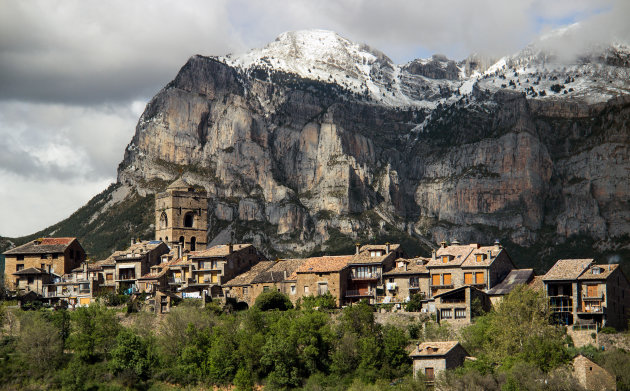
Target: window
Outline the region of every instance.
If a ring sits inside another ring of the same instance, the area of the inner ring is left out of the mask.
[[[419,277],[415,276],[409,278],[409,283],[410,287],[418,287],[419,285]]]
[[[455,319],[462,319],[466,318],[466,309],[460,308],[456,309],[455,310]]]
[[[440,276],[439,274],[436,274],[432,275],[432,285],[437,286],[441,285],[440,284]]]
[[[443,274],[443,284],[446,285],[451,285],[452,282],[451,275],[450,273],[447,273]]]
[[[45,270],[45,266],[46,266],[43,262],[41,265],[40,263],[40,268],[44,270]]]
[[[268,292],[269,290],[269,286],[264,286],[263,288],[263,292]]]
[[[464,273],[464,284],[469,285],[471,285],[473,282],[473,274],[471,273]]]
[[[451,319],[452,317],[452,309],[442,309],[440,313],[442,319]]]
[[[54,259],[58,259],[58,255],[60,254],[52,254],[52,258]]]
[[[309,286],[305,285],[304,288],[304,294],[309,294],[310,292]]]
[[[113,279],[113,275],[112,273],[108,273],[107,275],[106,273],[106,280],[108,281],[112,281]]]
[[[435,379],[434,372],[434,368],[430,367],[426,367],[428,368],[425,368],[425,373],[424,373],[426,380],[427,380],[431,381]]]
[[[484,282],[484,273],[482,272],[476,272],[475,275],[475,283],[478,284],[483,284]]]
[[[185,242],[185,238],[182,236],[180,236],[179,240],[179,244],[183,247]]]
[[[160,221],[159,225],[161,229],[163,229],[167,228],[168,224],[168,218],[165,212],[162,212],[161,216],[160,217]]]
[[[190,246],[191,251],[195,251],[196,249],[196,237],[191,237]]]
[[[588,285],[587,288],[587,293],[588,297],[596,297],[597,295],[597,285]]]
[[[328,294],[328,284],[326,283],[318,283],[318,295],[325,295],[327,292]]]
[[[47,259],[47,255],[45,254],[41,254],[40,257],[42,259]]]
[[[34,281],[34,277],[32,276],[28,276],[27,279],[28,284],[32,284]]]
[[[394,278],[389,278],[389,283],[394,283],[394,281],[395,283]]]
[[[483,261],[485,257],[484,254],[476,254],[476,260],[477,262],[481,262]]]
[[[243,295],[247,295],[248,293],[248,287],[243,287]]]
[[[24,269],[24,264],[16,264],[16,271],[20,271]]]
[[[192,212],[189,212],[185,214],[184,219],[184,227],[191,228],[193,227],[194,220],[194,216]]]
[[[449,259],[449,256],[445,255],[446,256],[442,256],[442,262],[444,263],[448,263]]]
[[[24,255],[17,255],[17,259],[18,261],[23,260],[24,260]]]
[[[296,292],[296,287],[295,285],[291,285],[290,288],[290,292],[291,294],[295,294]]]

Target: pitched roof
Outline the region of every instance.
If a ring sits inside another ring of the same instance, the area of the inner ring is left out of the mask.
[[[501,251],[504,251],[503,248],[498,248],[495,246],[479,246],[478,248],[473,250],[470,255],[466,258],[462,264],[462,267],[477,267],[490,266],[494,261]],[[485,255],[482,260],[478,261],[476,255],[480,254]],[[490,254],[490,257],[487,255]]]
[[[269,268],[261,272],[253,279],[251,283],[269,283],[280,282],[286,280],[304,263],[305,259],[288,259],[277,261]]]
[[[474,290],[482,293],[487,296],[487,293],[473,286],[469,285],[465,285],[457,288],[442,291],[438,294],[434,294],[432,298],[436,298],[449,295],[466,289],[471,289],[471,293],[472,295],[472,290]]]
[[[49,274],[49,273],[40,268],[30,267],[32,268],[23,269],[12,274],[14,275],[34,275]]]
[[[142,255],[146,253],[154,250],[162,245],[166,246],[165,242],[159,241],[143,241],[132,244],[126,250],[118,250],[112,253],[109,257],[102,261],[96,262],[94,263],[101,266],[114,265],[117,259],[122,260],[123,257],[133,257]]]
[[[533,279],[534,275],[533,269],[513,269],[499,284],[488,290],[487,295],[504,295],[510,293],[517,285],[522,284],[527,284]]]
[[[369,245],[364,245],[360,247],[359,252],[364,252],[374,250],[382,250],[387,251],[387,244],[367,244]],[[398,250],[400,248],[400,244],[389,244],[390,252]]]
[[[273,266],[275,262],[273,261],[264,260],[259,262],[253,266],[247,271],[238,275],[232,279],[227,282],[224,286],[233,286],[250,285],[255,277],[260,273]]]
[[[342,255],[340,256],[326,256],[306,258],[303,263],[297,271],[297,273],[321,273],[338,272],[345,268],[354,259],[354,255]]]
[[[605,280],[616,270],[619,265],[617,264],[607,264],[605,265],[591,265],[589,269],[587,269],[584,273],[579,276],[578,280]]]
[[[543,276],[543,281],[560,280],[575,280],[586,270],[593,261],[593,258],[587,259],[570,259],[558,260],[550,270]]]
[[[396,261],[399,262],[403,261],[406,262],[407,266],[397,267],[387,272],[383,273],[383,275],[391,276],[392,275],[401,275],[424,274],[429,273],[428,268],[427,270],[426,265],[431,258],[417,257],[418,258],[406,259],[402,260],[400,259]]]
[[[169,190],[180,190],[187,191],[187,190],[192,187],[181,177],[177,179],[166,188]]]
[[[442,356],[446,354],[456,347],[460,343],[457,341],[443,341],[437,342],[424,342],[418,345],[410,354],[411,357],[423,357],[438,356]]]
[[[63,253],[66,249],[76,238],[72,237],[64,237],[62,238],[42,238],[31,241],[25,244],[4,252],[5,255],[14,254],[32,254],[55,253]]]
[[[151,269],[158,269],[158,271],[152,270],[139,278],[137,279],[141,280],[148,279],[153,279],[158,278],[162,276],[167,272],[168,268],[168,266],[172,265],[181,260],[182,259],[174,259],[172,260],[167,262],[163,262],[157,265],[155,265],[151,266]]]
[[[542,291],[544,287],[543,278],[545,276],[534,276],[530,282],[528,283],[528,287],[531,289],[538,291]]]
[[[468,245],[452,245],[444,247],[439,248],[436,253],[436,259],[428,262],[427,267],[443,267],[460,266],[472,252],[477,250],[478,246],[477,244],[472,244]],[[447,263],[444,263],[441,257],[447,255],[451,257]]]
[[[207,249],[203,250],[195,251],[189,253],[189,258],[196,258],[219,257],[224,257],[230,255],[229,245],[216,245]],[[254,246],[251,244],[233,244],[232,253]]]

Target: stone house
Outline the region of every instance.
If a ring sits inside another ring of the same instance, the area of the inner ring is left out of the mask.
[[[105,262],[100,264],[105,275],[103,279],[106,287],[111,287],[111,277],[106,274],[111,274],[113,265],[114,291],[124,290],[129,293],[137,291],[137,279],[142,276],[148,273],[151,267],[160,263],[161,256],[169,252],[168,246],[163,241],[139,241],[131,243],[130,247],[125,250],[114,252]]]
[[[444,292],[434,296],[437,321],[440,323],[445,322],[462,325],[470,324],[473,317],[479,315],[475,311],[489,311],[491,307],[490,299],[486,293],[471,285],[467,285]]]
[[[70,273],[53,279],[53,281],[44,287],[44,298],[48,299],[49,304],[53,305],[58,304],[64,304],[72,308],[89,305],[99,291],[99,286],[102,281],[102,275],[100,272],[100,267],[92,265],[86,261],[80,267],[76,268]]]
[[[261,261],[267,259],[251,244],[228,244],[226,245],[219,245],[203,250],[191,252],[183,255],[181,259],[168,266],[168,283],[173,291],[182,293],[182,297],[195,298],[201,298],[205,296],[210,296],[214,298],[224,298],[224,286],[229,280],[246,271]]]
[[[276,290],[292,298],[296,296],[296,278],[295,273],[305,261],[305,259],[288,259],[284,260],[278,260],[270,267],[258,273],[252,280],[250,285],[252,289],[250,293],[254,299],[262,293],[272,290]]]
[[[357,244],[356,252],[352,260],[349,264],[348,282],[344,302],[349,303],[356,302],[362,299],[366,299],[372,304],[376,303],[379,291],[384,297],[384,290],[383,273],[392,269],[395,264],[395,260],[404,256],[404,253],[399,244],[371,245],[367,245],[361,246]]]
[[[412,294],[422,294],[425,298],[429,296],[429,272],[426,266],[430,259],[420,257],[411,259],[404,259],[400,258],[396,260],[396,267],[382,274],[385,282],[385,298],[382,302],[389,303],[402,303],[408,301]]]
[[[592,258],[586,259],[566,259],[557,261],[551,269],[543,276],[544,290],[549,300],[551,310],[558,323],[570,326],[575,330],[594,330],[608,326],[623,329],[627,327],[630,296],[630,284],[618,264],[595,265]]]
[[[446,341],[442,342],[426,342],[419,344],[409,355],[413,361],[413,373],[415,378],[419,373],[423,375],[427,383],[432,384],[439,372],[449,369],[453,369],[463,365],[464,361],[468,354],[458,341]]]
[[[252,293],[252,282],[259,274],[272,267],[276,261],[262,260],[254,265],[248,270],[236,276],[223,285],[224,293],[226,298],[231,298],[239,302],[244,302],[250,307],[253,305],[257,296]]]
[[[348,282],[349,267],[349,263],[353,261],[354,256],[350,255],[344,256],[326,256],[307,258],[295,273],[296,279],[295,285],[290,289],[289,296],[294,303],[301,298],[309,296],[323,295],[329,293],[335,298],[338,308],[342,305]]]
[[[155,200],[155,240],[164,242],[172,248],[179,244],[185,251],[195,251],[205,249],[207,244],[208,213],[208,202],[207,193],[203,191],[196,191],[194,187],[185,182],[182,177],[168,186],[165,192],[157,194]]]
[[[40,268],[34,268],[32,267],[27,269],[23,269],[12,274],[16,279],[14,290],[22,294],[32,292],[40,296],[45,296],[45,285],[51,283],[57,276]]]
[[[501,282],[512,270],[516,268],[506,250],[502,248],[497,241],[494,246],[481,246],[477,244],[461,245],[455,240],[451,246],[442,241],[440,248],[432,253],[431,259],[426,266],[429,271],[430,283],[430,293],[431,297],[445,291],[463,286],[470,285],[485,291],[490,289]]]
[[[522,284],[525,285],[529,285],[535,278],[533,269],[514,269],[504,278],[502,282],[487,291],[487,294],[492,304],[493,305],[497,304],[502,298],[513,290],[517,286]]]
[[[79,266],[87,258],[84,250],[76,238],[70,237],[62,238],[42,238],[31,241],[25,244],[4,252],[5,260],[5,286],[10,290],[15,290],[19,283],[24,277],[27,281],[26,286],[31,285],[27,282],[31,280],[35,281],[37,275],[41,279],[45,279],[42,274],[31,274],[27,275],[14,273],[29,269],[38,269],[45,273],[51,274],[55,274],[59,276],[68,273],[73,269]]]
[[[584,388],[588,390],[599,391],[614,391],[617,389],[615,377],[603,368],[587,358],[580,354],[572,360],[573,370],[573,375]]]

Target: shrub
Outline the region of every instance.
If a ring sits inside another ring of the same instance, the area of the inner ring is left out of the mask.
[[[259,295],[256,299],[254,306],[255,307],[262,311],[275,310],[285,311],[285,310],[293,308],[293,305],[290,300],[287,296],[277,291],[273,290],[274,291],[265,292]]]
[[[599,330],[601,331],[598,332],[605,334],[616,334],[617,332],[617,330],[615,328],[611,327],[605,327]]]
[[[405,308],[406,311],[411,312],[418,312],[421,310],[422,306],[422,302],[420,302],[424,299],[424,295],[420,293],[421,294],[413,294],[410,296],[410,300],[406,303]]]

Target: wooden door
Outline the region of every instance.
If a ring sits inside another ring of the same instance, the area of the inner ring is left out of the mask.
[[[426,380],[434,380],[434,368],[428,367],[426,368],[425,369],[425,374]]]

